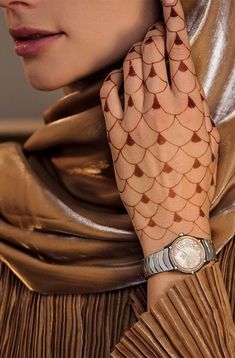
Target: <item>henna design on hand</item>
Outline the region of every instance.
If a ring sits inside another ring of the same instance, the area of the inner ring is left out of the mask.
[[[107,135],[113,159],[116,180],[122,201],[132,221],[143,248],[152,240],[164,240],[165,245],[182,232],[210,239],[209,210],[215,191],[218,157],[219,133],[211,117],[204,91],[197,78],[191,54],[190,44],[182,6],[179,0],[174,6],[163,6],[165,26],[159,22],[150,27],[143,41],[135,43],[128,52],[123,64],[123,68],[111,72],[106,78],[100,91],[102,106],[106,123]],[[124,110],[120,99],[118,91],[124,81]]]

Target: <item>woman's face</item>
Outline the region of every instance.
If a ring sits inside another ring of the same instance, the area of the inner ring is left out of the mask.
[[[43,48],[37,54],[29,56],[21,56],[26,77],[31,85],[36,89],[48,91],[63,87],[122,59],[133,43],[142,40],[149,26],[158,21],[160,1],[156,0],[62,0],[26,0],[22,1],[0,0],[0,6],[4,8],[6,21],[8,28],[14,28],[28,27],[35,28],[64,34]]]

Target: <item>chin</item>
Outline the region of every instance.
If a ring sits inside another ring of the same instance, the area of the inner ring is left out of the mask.
[[[113,65],[115,61],[111,59],[104,61],[103,59],[99,61],[94,62],[94,61],[87,62],[81,61],[78,68],[76,61],[72,61],[65,66],[64,62],[59,60],[57,61],[39,61],[26,60],[23,62],[24,72],[26,80],[34,89],[47,92],[56,90],[68,87],[72,88],[73,84],[77,84],[77,82],[99,71],[104,70],[109,66]],[[63,68],[63,71],[60,69]]]
[[[25,71],[25,76],[28,83],[35,89],[41,91],[46,91],[44,92],[53,91],[59,89],[60,89],[70,83],[70,79],[68,78],[61,78],[57,75],[52,75],[50,76],[44,73],[43,74],[37,73],[38,74],[27,73],[27,71]]]
[[[41,91],[52,91],[56,90],[61,89],[68,86],[74,82],[79,81],[91,73],[86,69],[78,71],[77,68],[73,71],[69,67],[67,72],[65,67],[63,73],[61,73],[61,66],[55,66],[51,70],[51,66],[45,66],[43,67],[37,67],[36,71],[35,68],[28,66],[24,66],[24,70],[26,81],[35,89]]]
[[[61,88],[61,86],[57,84],[53,84],[52,82],[52,84],[36,82],[29,82],[30,85],[35,89],[41,91],[45,91],[45,92],[57,90],[57,89]]]
[[[41,91],[52,91],[58,88],[59,84],[58,81],[53,81],[45,75],[41,76],[37,72],[37,74],[29,72],[28,73],[25,69],[25,78],[29,85],[31,86],[35,89]]]

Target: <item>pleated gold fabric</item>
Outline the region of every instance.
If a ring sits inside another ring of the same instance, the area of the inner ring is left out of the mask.
[[[216,357],[233,358],[235,350],[235,328],[232,317],[234,316],[235,282],[234,278],[235,266],[234,256],[235,252],[234,240],[231,240],[220,252],[217,263],[210,267],[206,267],[192,276],[188,276],[182,281],[178,282],[154,305],[147,312],[147,287],[146,283],[131,287],[102,293],[88,294],[65,294],[45,295],[30,291],[6,265],[2,263],[1,274],[2,291],[0,298],[0,316],[1,320],[0,339],[0,358],[29,358],[34,357],[47,358],[52,357],[71,358],[102,358],[111,357],[115,358],[164,357],[206,358]]]
[[[143,254],[131,222],[120,200],[116,185],[99,96],[99,90],[107,73],[121,64],[116,64],[85,79],[83,85],[78,84],[77,91],[65,96],[43,113],[45,125],[31,136],[22,146],[13,142],[7,142],[0,145],[0,258],[1,262],[0,291],[0,358],[52,358],[61,358],[152,357],[196,357],[235,357],[233,320],[235,296],[234,278],[235,188],[235,95],[235,60],[234,56],[235,2],[231,0],[182,0],[186,13],[187,24],[191,39],[193,57],[198,75],[208,97],[209,105],[221,136],[216,194],[212,203],[210,219],[213,241],[220,261],[213,266],[207,267],[177,283],[147,312],[146,282],[141,265]]]
[[[151,307],[149,311],[142,314],[137,322],[124,335],[111,354],[111,358],[132,357],[146,357],[150,358],[159,357],[193,357],[203,358],[220,357],[233,358],[235,355],[235,328],[233,320],[234,311],[235,284],[234,280],[235,264],[234,260],[235,248],[234,242],[232,239],[225,250],[224,248],[219,256],[219,262],[198,272],[182,281],[178,282],[171,288],[167,292],[156,304]],[[227,271],[222,269],[222,274],[219,266],[223,267],[227,266]],[[227,284],[225,289],[224,280]],[[232,305],[233,313],[231,310]]]
[[[136,287],[102,293],[84,295],[74,294],[52,295],[48,296],[30,291],[12,272],[6,265],[2,264],[1,276],[2,288],[0,303],[1,326],[0,331],[0,358],[29,358],[36,357],[41,358],[58,357],[70,358],[109,357],[112,349],[124,333],[136,320],[136,316],[132,308],[130,297],[136,291]]]

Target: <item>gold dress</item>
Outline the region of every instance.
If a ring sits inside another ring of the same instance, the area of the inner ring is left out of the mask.
[[[99,96],[99,90],[104,79],[105,70],[89,76],[85,87],[65,96],[43,113],[45,125],[34,133],[23,145],[13,142],[0,143],[0,161],[1,165],[0,186],[0,354],[1,358],[51,357],[72,358],[141,357],[235,357],[235,329],[233,321],[235,294],[234,276],[235,190],[235,98],[232,94],[235,86],[235,68],[233,32],[235,25],[235,4],[233,0],[191,1],[189,5],[186,0],[183,3],[192,44],[193,56],[199,78],[207,94],[212,114],[220,132],[221,139],[216,194],[212,203],[210,219],[214,245],[218,254],[218,262],[210,267],[206,267],[178,282],[147,311],[147,283],[144,278],[141,263],[143,253],[129,217],[120,199],[117,189]]]

